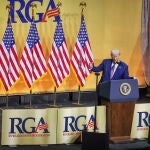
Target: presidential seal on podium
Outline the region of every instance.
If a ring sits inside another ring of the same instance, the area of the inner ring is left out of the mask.
[[[128,83],[122,83],[120,86],[120,91],[122,95],[126,95],[125,96],[130,94],[131,90],[131,85]]]

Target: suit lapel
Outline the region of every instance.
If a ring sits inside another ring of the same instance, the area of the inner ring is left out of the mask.
[[[111,71],[112,60],[110,60],[108,66],[108,77],[110,77]]]

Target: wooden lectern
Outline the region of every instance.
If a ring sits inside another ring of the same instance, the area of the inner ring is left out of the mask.
[[[102,100],[102,105],[105,105],[106,107],[107,115],[107,132],[109,133],[110,139],[114,142],[120,142],[129,141],[132,123],[134,108],[136,101],[139,97],[138,83],[136,79],[125,79],[123,80],[113,80],[101,83],[99,90],[99,96],[101,96]]]

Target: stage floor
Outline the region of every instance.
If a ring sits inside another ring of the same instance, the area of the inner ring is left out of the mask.
[[[36,150],[34,149],[39,150],[81,150],[82,146],[81,144],[67,144],[69,145],[63,144],[64,145],[60,144],[62,145],[55,145],[39,146],[40,145],[34,146],[22,146],[12,147],[4,146],[0,146],[0,150]],[[135,140],[134,142],[130,143],[114,144],[110,144],[110,146],[109,144],[110,150],[150,150],[150,144],[148,144],[147,140]],[[94,148],[92,149],[94,150]]]

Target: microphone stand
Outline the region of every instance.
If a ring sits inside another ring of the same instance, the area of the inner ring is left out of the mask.
[[[96,88],[98,84],[98,76],[101,74],[98,72],[95,73],[96,77]]]
[[[94,116],[95,114],[94,127],[94,131],[95,133],[97,128],[96,123],[96,118],[97,112],[96,114],[97,109],[96,108],[96,104],[95,107],[95,112]],[[96,92],[97,92],[98,80],[98,78],[100,74],[101,73],[97,72],[95,73],[96,77]],[[99,95],[97,93],[95,94]]]

